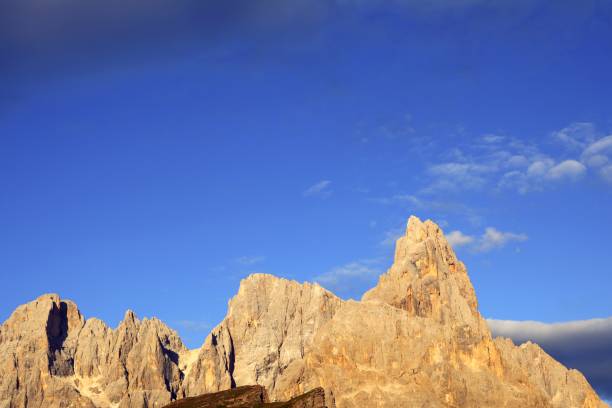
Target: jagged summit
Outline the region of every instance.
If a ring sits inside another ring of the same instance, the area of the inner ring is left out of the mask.
[[[97,319],[84,319],[75,304],[50,293],[18,308],[0,328],[0,408],[63,407],[68,400],[70,407],[131,408],[160,407],[175,399],[255,384],[265,386],[272,401],[284,401],[318,387],[324,388],[327,401],[335,401],[336,408],[389,407],[507,407],[596,408],[605,407],[580,372],[566,369],[533,343],[516,347],[509,339],[493,339],[478,309],[477,299],[463,263],[459,261],[438,225],[410,216],[404,236],[398,239],[393,264],[361,301],[344,301],[317,284],[299,282],[257,273],[242,280],[238,293],[229,301],[227,317],[215,327],[198,350],[187,350],[174,331],[155,318],[139,320],[130,310],[115,330]]]
[[[452,248],[448,243],[441,228],[430,220],[424,222],[412,215],[408,221],[405,235],[397,239],[394,263],[388,271],[380,277],[377,285],[362,296],[363,301],[380,301],[405,310],[412,316],[430,317],[442,322],[459,322],[471,325],[473,329],[487,330],[479,314],[476,296],[463,263],[458,260]]]
[[[0,327],[0,407],[109,407],[113,406],[128,407],[160,406],[170,401],[177,393],[181,377],[178,358],[186,349],[176,334],[157,319],[139,321],[131,310],[126,313],[124,319],[114,331],[98,319],[85,320],[74,303],[60,298],[58,294],[46,294],[27,304],[19,307]]]

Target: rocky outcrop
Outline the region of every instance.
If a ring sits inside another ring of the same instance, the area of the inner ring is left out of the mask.
[[[488,328],[478,311],[476,298],[464,265],[457,258],[437,224],[410,217],[405,236],[398,239],[394,263],[386,274],[381,276],[377,286],[365,294],[361,302],[345,302],[334,318],[317,333],[315,340],[317,346],[306,360],[302,381],[312,386],[317,384],[333,391],[338,407],[395,407],[416,406],[439,407],[605,407],[582,375],[574,370],[568,370],[534,345],[515,346],[506,340],[492,339]]]
[[[314,334],[332,318],[342,303],[335,295],[316,284],[304,284],[263,274],[254,274],[242,281],[238,294],[229,302],[228,313],[223,322],[213,330],[206,340],[193,367],[185,380],[184,392],[187,396],[226,389],[234,385],[259,384],[265,386],[274,400],[303,393],[304,389],[297,382],[290,392],[283,383],[279,390],[278,381],[286,376],[291,365],[298,361],[302,361],[312,348]]]
[[[265,275],[255,275],[244,280],[238,294],[230,303],[227,317],[206,341],[198,360],[198,368],[187,377],[186,394],[191,394],[198,385],[201,390],[210,391],[224,382],[239,385],[256,382],[267,387],[272,400],[283,400],[320,386],[338,407],[397,407],[416,406],[439,407],[604,407],[602,403],[581,374],[565,368],[539,349],[541,365],[530,364],[529,346],[516,347],[492,338],[485,321],[480,314],[474,290],[463,263],[458,260],[440,228],[432,222],[410,217],[405,235],[398,240],[393,264],[387,273],[381,276],[377,285],[365,294],[361,302],[340,300],[316,285],[300,284]],[[308,314],[295,314],[302,304],[309,304]],[[315,323],[304,326],[304,318]],[[217,380],[216,373],[222,373],[222,382]]]
[[[511,340],[503,338],[495,338],[495,343],[502,356],[504,363],[508,368],[507,373],[512,381],[521,381],[528,378],[535,388],[542,392],[553,407],[596,407],[604,405],[593,391],[583,375],[579,371],[572,369],[567,369],[541,349],[537,344],[527,342],[517,347]]]
[[[328,405],[340,408],[367,407],[503,407],[597,408],[605,406],[579,371],[567,369],[531,342],[516,347],[509,339],[494,339],[478,310],[476,295],[466,271],[436,224],[410,217],[405,235],[398,240],[393,264],[361,301],[343,301],[317,284],[301,283],[258,273],[243,280],[237,295],[229,302],[227,317],[211,332],[200,349],[188,351],[174,332],[155,319],[138,320],[130,311],[115,330],[96,319],[84,320],[75,305],[52,294],[20,307],[0,328],[0,408],[45,407],[160,407],[173,400],[255,384],[265,387],[270,401],[286,401],[321,387]]]
[[[176,401],[166,406],[165,408],[248,408],[259,407],[264,408],[268,407],[281,408],[332,408],[325,402],[325,393],[323,389],[319,388],[310,391],[302,395],[285,402],[269,403],[265,388],[256,384],[255,386],[244,386],[214,393],[205,394],[200,396],[187,398]]]
[[[95,405],[87,398],[82,396],[67,380],[73,376],[73,363],[78,341],[78,336],[84,324],[84,320],[74,303],[67,301],[61,301],[57,295],[46,295],[40,297],[34,302],[18,307],[11,316],[0,328],[0,403],[0,407],[43,407],[61,406],[62,401],[71,401],[71,406],[89,408]]]
[[[175,332],[156,319],[146,319],[139,321],[133,313],[128,311],[119,326],[114,331],[97,319],[84,320],[74,303],[60,299],[58,295],[42,295],[33,302],[18,308],[0,328],[0,366],[3,373],[0,380],[0,407],[16,408],[27,407],[160,407],[176,398],[183,377],[179,367],[179,356],[187,351]]]
[[[185,398],[171,403],[163,408],[237,408],[262,407],[268,400],[267,394],[265,388],[259,385],[244,386],[222,391],[202,395],[194,397]]]

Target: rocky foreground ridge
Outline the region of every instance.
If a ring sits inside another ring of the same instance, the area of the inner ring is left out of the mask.
[[[129,311],[115,330],[96,319],[84,319],[75,304],[56,295],[45,295],[17,309],[0,328],[0,408],[54,407],[143,408],[160,407],[181,398],[257,384],[266,388],[270,401],[284,401],[322,386],[326,399],[339,408],[390,407],[528,407],[580,408],[606,407],[580,372],[565,368],[536,345],[529,342],[516,347],[509,339],[493,338],[478,309],[476,296],[466,271],[436,224],[410,217],[405,235],[397,241],[394,264],[359,301],[343,301],[317,284],[301,283],[263,274],[252,275],[242,281],[237,295],[230,301],[226,318],[211,332],[200,349],[188,351],[175,332],[156,319],[139,320]]]
[[[171,403],[163,408],[330,408],[325,399],[325,393],[322,388],[318,388],[284,402],[270,402],[265,388],[259,385],[252,386],[244,386],[214,393],[205,394],[200,396],[184,398]]]

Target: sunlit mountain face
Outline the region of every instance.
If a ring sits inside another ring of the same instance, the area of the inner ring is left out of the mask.
[[[227,301],[237,293],[242,279],[256,272],[304,282],[316,282],[342,299],[360,299],[393,264],[396,240],[405,234],[408,214],[434,220],[465,265],[478,298],[478,309],[494,333],[522,342],[532,340],[564,365],[581,370],[601,398],[612,398],[612,381],[609,320],[612,310],[609,265],[612,195],[612,125],[610,106],[612,59],[612,6],[606,2],[482,1],[300,1],[166,2],[157,0],[113,2],[65,0],[48,4],[30,0],[5,0],[0,5],[0,268],[6,276],[0,301],[0,321],[5,321],[17,307],[50,292],[76,302],[85,319],[96,316],[115,329],[129,308],[138,316],[155,316],[176,330],[188,350],[198,348],[227,314]]]

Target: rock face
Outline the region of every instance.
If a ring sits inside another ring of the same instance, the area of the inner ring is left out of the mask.
[[[43,295],[34,301],[18,308],[0,328],[0,407],[135,407],[160,407],[176,397],[182,377],[179,368],[179,356],[187,351],[176,334],[157,319],[139,321],[129,310],[116,330],[110,330],[101,320],[91,319],[85,321],[75,305],[71,301],[62,300],[56,295]]]
[[[343,301],[316,284],[300,283],[258,273],[243,280],[237,295],[230,301],[226,318],[209,334],[200,350],[187,351],[176,334],[156,319],[139,321],[130,311],[114,331],[95,318],[85,321],[74,304],[48,294],[18,309],[0,328],[0,408],[51,407],[160,407],[176,399],[256,384],[265,387],[270,401],[285,401],[322,386],[327,404],[338,408],[371,407],[506,407],[596,408],[605,407],[580,372],[566,369],[533,343],[516,346],[508,339],[493,339],[479,311],[476,296],[466,271],[436,224],[410,217],[405,235],[397,241],[394,263],[374,288],[365,293],[361,301]]]
[[[206,394],[196,397],[185,398],[174,402],[164,408],[251,408],[255,407],[268,408],[329,408],[325,400],[325,393],[323,389],[319,388],[312,390],[307,393],[285,402],[269,403],[266,391],[264,387],[257,385],[252,386],[244,386],[214,393]]]
[[[185,379],[185,395],[194,395],[226,389],[233,385],[259,384],[265,386],[273,400],[284,399],[305,392],[299,381],[291,385],[280,384],[297,362],[302,362],[312,348],[315,333],[332,318],[343,302],[317,284],[303,284],[263,274],[254,274],[242,281],[238,294],[229,303],[229,310],[225,319],[207,338],[194,365]]]
[[[535,345],[514,346],[509,340],[493,339],[485,321],[480,314],[474,290],[466,271],[436,224],[411,217],[408,222],[406,234],[397,241],[394,263],[374,288],[364,294],[362,301],[343,301],[316,285],[300,284],[266,275],[254,275],[244,280],[236,297],[231,300],[227,317],[206,340],[195,366],[186,378],[184,393],[209,392],[229,386],[257,383],[267,387],[271,400],[283,400],[321,386],[338,408],[367,407],[583,407],[605,407],[582,375],[559,364]]]

